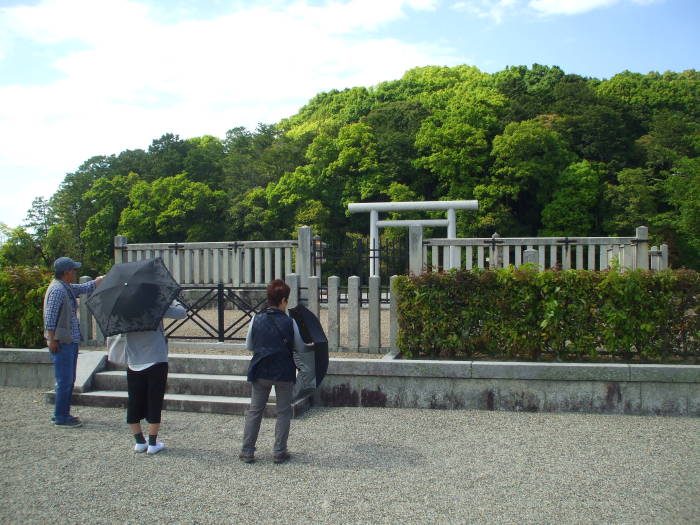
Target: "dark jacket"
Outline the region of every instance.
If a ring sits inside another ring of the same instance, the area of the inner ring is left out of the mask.
[[[251,349],[254,353],[248,371],[247,380],[252,382],[257,379],[264,379],[275,381],[295,382],[296,376],[296,369],[293,359],[292,352],[294,337],[292,319],[280,310],[270,308],[261,313],[255,315],[251,329],[252,345]]]

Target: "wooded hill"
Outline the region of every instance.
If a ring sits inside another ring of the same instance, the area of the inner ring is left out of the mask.
[[[9,264],[66,254],[83,259],[91,269],[102,270],[110,265],[113,235],[126,234],[131,242],[157,242],[272,239],[291,238],[299,224],[308,224],[327,241],[336,242],[349,235],[367,233],[368,217],[347,215],[348,202],[403,200],[479,199],[479,212],[459,212],[458,236],[569,235],[633,235],[636,226],[648,225],[653,240],[670,244],[672,265],[700,268],[700,73],[694,71],[640,74],[625,71],[605,81],[566,73],[557,66],[511,67],[490,75],[470,66],[417,68],[407,71],[399,81],[318,94],[294,115],[274,125],[261,124],[253,131],[235,126],[221,139],[208,135],[184,140],[169,133],[154,141],[147,150],[127,150],[115,155],[93,157],[67,176],[49,203],[37,198],[27,218],[30,233],[20,229],[8,232],[9,240],[0,250],[0,261]]]

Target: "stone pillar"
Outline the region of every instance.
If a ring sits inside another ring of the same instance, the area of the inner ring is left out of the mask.
[[[447,239],[456,239],[456,213],[454,208],[447,209],[447,218],[448,222],[447,231]],[[449,254],[445,265],[445,269],[448,270],[459,267],[459,262],[457,258],[457,247],[453,246],[449,246]]]
[[[261,248],[254,248],[254,280],[256,284],[263,283],[262,252]]]
[[[92,327],[93,317],[86,305],[87,295],[82,295],[79,299],[79,317],[81,337],[81,342],[84,344],[89,343],[93,338]],[[86,276],[81,276],[78,281],[82,284],[90,281],[92,277]]]
[[[398,351],[397,338],[398,340],[398,305],[399,297],[398,292],[396,289],[396,282],[397,276],[393,275],[390,279],[390,349],[393,353]]]
[[[370,210],[370,221],[369,254],[370,260],[369,269],[369,277],[379,275],[379,231],[377,223],[378,219],[378,210]]]
[[[115,264],[126,262],[126,253],[128,241],[126,236],[118,235],[114,237],[114,256]]]
[[[290,294],[288,302],[288,308],[292,308],[296,307],[299,303],[299,282],[298,275],[293,273],[289,273],[285,278],[286,283],[290,288]]]
[[[265,283],[268,284],[272,281],[273,277],[272,256],[272,248],[264,248],[264,267]]]
[[[337,276],[331,276],[328,280],[328,333],[329,351],[338,351],[340,346],[340,296],[339,292],[340,284],[340,278]]]
[[[608,256],[608,267],[610,267],[614,258],[617,262],[619,267],[622,268],[621,261],[620,250],[620,246],[616,244],[611,246]]]
[[[379,353],[381,345],[381,325],[380,292],[380,276],[369,276],[369,294],[368,298],[369,302],[369,351],[372,353]]]
[[[635,255],[635,246],[632,244],[626,244],[621,247],[621,253],[624,260],[624,269],[635,269],[637,262]]]
[[[667,269],[669,268],[669,264],[668,260],[669,254],[668,245],[664,243],[660,246],[662,262],[661,263],[661,269]]]
[[[298,228],[298,244],[296,254],[296,273],[299,277],[300,296],[300,300],[304,301],[307,299],[308,279],[311,274],[312,268],[312,229],[308,226],[303,226]]]
[[[243,250],[237,246],[232,247],[232,283],[234,287],[239,287],[241,284],[241,278],[243,274]]]
[[[361,304],[360,299],[360,278],[357,276],[351,276],[348,280],[348,350],[356,352],[359,350],[360,336],[360,308]]]
[[[636,268],[645,270],[649,269],[649,255],[648,232],[648,228],[645,226],[636,227]]]
[[[502,267],[500,249],[500,245],[493,243],[490,244],[489,261],[489,269],[493,270]],[[495,240],[500,239],[500,235],[498,233],[494,233],[491,237]]]
[[[538,264],[538,252],[532,248],[529,248],[524,251],[523,256],[523,264]]]
[[[657,246],[652,246],[649,252],[650,262],[650,270],[659,270],[661,261],[661,252]]]
[[[316,276],[309,276],[308,299],[308,309],[314,313],[318,318],[320,309],[319,300],[320,277]]]
[[[318,235],[314,235],[313,238],[314,271],[314,275],[320,278],[323,276],[321,274],[322,270],[322,248],[321,237]]]
[[[423,230],[421,226],[413,226],[409,226],[409,270],[411,274],[418,275],[422,273],[423,267]]]
[[[253,282],[252,261],[252,250],[249,248],[245,248],[242,255],[244,271],[243,276],[243,281],[247,286]],[[195,255],[195,262],[197,259]]]
[[[282,257],[282,253],[283,253],[281,248],[275,248],[274,255],[274,279],[280,279],[283,277],[282,268],[282,264],[283,262]]]
[[[293,273],[292,268],[292,247],[288,247],[284,249],[284,275]]]

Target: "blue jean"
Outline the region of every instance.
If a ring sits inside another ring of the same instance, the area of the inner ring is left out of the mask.
[[[60,423],[64,422],[68,419],[70,412],[70,406],[76,374],[78,351],[78,343],[72,343],[68,344],[60,343],[57,353],[50,353],[54,365],[55,387],[55,398],[54,417],[55,421]]]

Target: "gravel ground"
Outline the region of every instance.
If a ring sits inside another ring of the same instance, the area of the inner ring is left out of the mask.
[[[523,523],[697,524],[700,513],[700,419],[680,418],[396,409],[315,408],[292,424],[289,446],[294,456],[290,463],[278,466],[271,463],[272,422],[265,419],[259,440],[258,461],[250,466],[237,461],[243,423],[241,416],[165,412],[161,436],[169,448],[153,457],[133,453],[122,409],[78,407],[74,411],[86,421],[83,429],[56,429],[49,424],[50,407],[44,403],[40,390],[2,387],[0,393],[2,450],[0,523],[227,523],[332,524]]]

